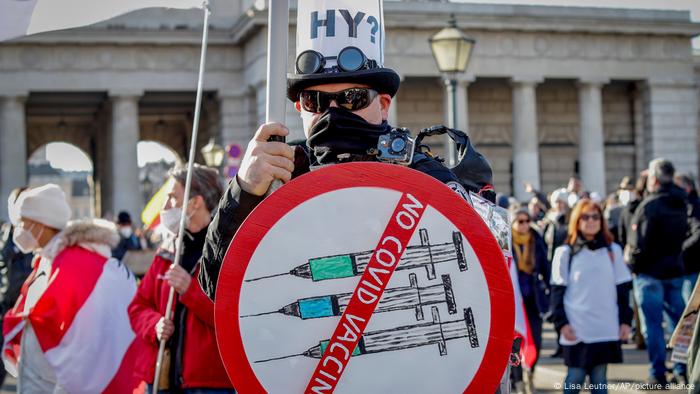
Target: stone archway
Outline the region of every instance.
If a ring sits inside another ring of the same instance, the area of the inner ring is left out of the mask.
[[[141,187],[140,191],[143,197],[142,201],[145,206],[166,181],[170,169],[175,165],[184,163],[184,158],[168,145],[162,143],[158,141],[142,141],[137,144],[137,156],[139,171],[139,182]]]
[[[30,155],[27,162],[28,187],[36,187],[50,183],[56,184],[64,191],[72,211],[72,219],[77,219],[96,216],[94,173],[93,161],[85,150],[71,143],[59,142],[52,142],[38,147]]]

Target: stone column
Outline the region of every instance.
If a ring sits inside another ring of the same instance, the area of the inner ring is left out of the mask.
[[[473,80],[461,79],[456,79],[454,86],[454,107],[452,107],[452,85],[451,80],[443,79],[444,99],[444,124],[446,125],[468,133],[468,85]],[[447,163],[450,163],[451,147],[453,143],[452,139],[446,134],[444,137],[445,149],[445,156],[448,160]],[[452,113],[453,109],[456,114],[456,123],[452,126]]]
[[[606,196],[605,150],[603,130],[602,105],[602,87],[605,81],[580,81],[578,85],[579,91],[579,120],[580,124],[579,139],[579,172],[581,180],[585,189],[592,192],[598,192],[602,197]]]
[[[644,102],[643,97],[644,87],[642,82],[637,82],[632,94],[633,106],[634,146],[635,144],[635,176],[647,167],[648,161],[646,158],[644,138],[645,140],[644,113]]]
[[[6,204],[7,198],[14,188],[26,185],[27,181],[27,143],[25,113],[25,95],[14,95],[12,96],[0,96],[0,219],[5,220],[9,219]]]
[[[141,93],[133,92],[110,92],[112,103],[112,118],[109,142],[111,172],[107,172],[111,175],[111,181],[107,180],[111,186],[111,211],[114,216],[121,210],[128,211],[136,225],[140,222],[140,214],[144,204],[142,200],[137,159],[137,145],[140,139],[138,101]]]
[[[673,163],[677,172],[684,172],[698,176],[698,98],[697,87],[691,83],[683,81],[649,80],[644,87],[643,97],[645,117],[644,141],[646,157],[645,167],[649,166],[648,161],[655,158],[664,157]]]
[[[513,194],[519,201],[526,201],[530,196],[525,190],[525,182],[531,183],[533,187],[539,190],[540,184],[539,143],[537,125],[537,109],[536,86],[539,81],[532,79],[527,80],[516,79],[512,80],[513,130]]]

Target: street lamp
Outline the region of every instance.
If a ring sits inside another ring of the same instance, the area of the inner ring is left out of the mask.
[[[201,150],[201,152],[207,165],[214,168],[219,169],[223,162],[225,154],[225,151],[223,147],[215,143],[213,136],[209,141]]]
[[[442,75],[448,92],[448,126],[453,129],[457,127],[456,91],[457,81],[457,74],[465,72],[468,66],[471,57],[472,51],[476,41],[457,28],[454,14],[452,14],[448,23],[448,26],[432,36],[429,40],[433,56]],[[450,166],[456,166],[458,158],[455,144],[451,142],[449,136],[447,136],[446,144],[448,160]]]

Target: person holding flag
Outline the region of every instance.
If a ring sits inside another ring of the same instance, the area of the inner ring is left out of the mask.
[[[71,212],[63,192],[57,185],[49,184],[22,192],[14,207],[16,225],[13,237],[16,246],[24,253],[34,253],[33,271],[25,282],[15,305],[5,316],[3,326],[4,339],[3,359],[9,372],[18,377],[18,392],[62,393],[129,392],[135,387],[132,366],[136,356],[135,337],[128,320],[127,307],[137,288],[133,274],[117,260],[111,257],[111,248],[115,246],[119,238],[113,223],[98,219],[68,222]]]
[[[183,203],[187,166],[180,166],[171,170],[166,202],[160,214],[160,222],[171,235],[159,249],[134,298],[129,307],[129,317],[143,349],[136,366],[137,377],[149,385],[148,393],[153,393],[154,373],[158,351],[159,341],[164,340],[167,344],[160,372],[159,390],[178,392],[234,393],[233,388],[225,372],[216,344],[214,328],[214,305],[192,279],[199,269],[198,263],[209,223],[222,193],[217,171],[211,168],[195,164],[193,168],[189,203]],[[180,265],[173,265],[175,237],[177,233],[182,210],[186,210],[187,219],[183,253]],[[172,320],[165,318],[169,291],[171,287],[175,289],[178,298]]]

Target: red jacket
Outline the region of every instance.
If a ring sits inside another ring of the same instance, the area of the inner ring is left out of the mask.
[[[220,357],[216,341],[214,326],[214,304],[203,292],[196,279],[199,266],[197,266],[188,290],[181,296],[176,294],[176,300],[185,306],[186,312],[182,374],[183,388],[233,388],[228,377]],[[136,363],[136,376],[151,384],[153,383],[157,353],[159,345],[155,329],[156,324],[165,313],[170,287],[164,276],[173,262],[159,254],[154,259],[150,268],[144,277],[128,310],[132,326],[144,350]]]

